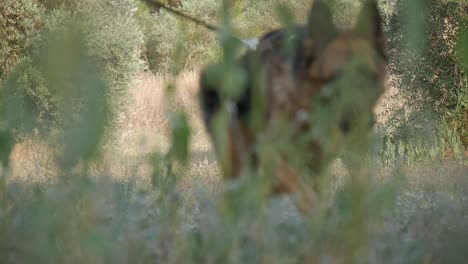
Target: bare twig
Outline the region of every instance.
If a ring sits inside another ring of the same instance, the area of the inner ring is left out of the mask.
[[[214,32],[220,32],[220,28],[207,22],[201,20],[184,13],[173,8],[168,6],[161,2],[157,0],[142,0],[148,5],[157,8],[161,8],[177,16],[179,16],[207,29]],[[237,36],[230,36],[234,39],[245,45],[249,48],[252,49],[256,49],[256,47],[258,43],[258,38],[244,39]]]
[[[209,23],[193,17],[168,6],[161,2],[157,0],[144,0],[149,6],[158,7],[156,8],[161,8],[167,11],[183,18],[193,22],[198,25],[204,27],[209,30],[217,32],[219,31],[219,27],[216,26]]]

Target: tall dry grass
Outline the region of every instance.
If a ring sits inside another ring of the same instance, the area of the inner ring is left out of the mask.
[[[220,180],[219,173],[210,140],[202,121],[198,100],[198,84],[199,72],[195,70],[183,72],[178,76],[143,73],[137,78],[135,85],[131,90],[131,98],[118,132],[120,139],[119,145],[125,148],[126,155],[138,158],[151,153],[164,153],[168,150],[170,143],[170,129],[171,115],[177,112],[183,112],[187,114],[191,128],[191,139],[190,143],[191,159],[189,167],[180,183],[180,189],[191,189],[196,187],[196,183],[203,182],[210,189],[215,189]]]
[[[136,151],[143,152],[156,148],[166,149],[168,147],[170,126],[170,117],[172,113],[179,112],[183,112],[187,113],[189,118],[193,136],[192,149],[198,151],[208,151],[211,147],[201,119],[200,110],[197,97],[198,89],[198,71],[192,70],[193,71],[182,72],[179,76],[163,75],[154,75],[150,73],[144,73],[139,76],[134,87],[131,90],[131,98],[123,119],[120,133],[125,142],[136,140],[145,142],[142,148]]]
[[[219,181],[217,166],[208,136],[202,123],[197,95],[198,89],[198,70],[183,72],[179,76],[163,75],[155,75],[151,73],[142,73],[136,77],[128,99],[126,108],[122,110],[118,118],[117,129],[113,132],[112,139],[106,142],[100,157],[93,165],[93,175],[103,175],[125,180],[129,177],[137,177],[139,182],[146,184],[150,181],[151,169],[149,158],[151,153],[166,153],[170,146],[170,126],[171,114],[178,112],[185,112],[189,118],[192,131],[191,144],[191,163],[181,184],[182,188],[190,188],[193,182],[202,178],[213,188]],[[10,157],[11,161],[10,175],[12,180],[19,180],[24,183],[45,182],[54,179],[59,173],[54,156],[55,150],[53,146],[35,136],[16,144]]]

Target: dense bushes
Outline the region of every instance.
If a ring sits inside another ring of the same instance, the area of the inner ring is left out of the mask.
[[[389,53],[390,57],[390,73],[396,76],[394,84],[399,88],[401,96],[408,102],[406,113],[398,116],[394,116],[394,123],[399,130],[408,136],[425,134],[431,135],[442,122],[458,132],[459,137],[465,140],[464,144],[467,145],[467,119],[468,113],[466,107],[468,100],[468,81],[466,73],[462,71],[461,62],[457,56],[457,43],[463,30],[468,27],[468,4],[463,1],[450,1],[434,0],[420,1],[398,0],[396,4],[396,12],[388,18]]]
[[[147,11],[139,14],[139,19],[145,34],[145,41],[143,57],[147,62],[150,69],[154,72],[164,72],[169,70],[174,67],[185,69],[194,68],[210,58],[213,58],[216,47],[215,34],[202,27],[197,26],[192,23],[175,16],[164,10],[160,10],[155,13]],[[219,2],[212,0],[204,1],[185,1],[183,6],[178,8],[178,10],[210,23],[215,23],[220,5]]]
[[[86,42],[89,49],[89,53],[98,60],[104,75],[110,86],[110,96],[116,107],[122,107],[123,105],[121,100],[125,100],[125,96],[133,77],[138,73],[141,68],[140,54],[143,41],[143,35],[135,18],[135,6],[133,0],[103,0],[99,1],[89,0],[81,0],[77,6],[77,13],[83,24],[82,26],[86,31]]]
[[[0,80],[4,78],[18,62],[23,59],[28,48],[36,41],[40,31],[43,27],[44,23],[44,9],[34,0],[23,0],[19,1],[2,1],[0,4]]]
[[[8,16],[6,20],[1,20],[6,26],[8,38],[1,38],[2,46],[1,72],[10,72],[17,66],[15,74],[10,77],[3,90],[8,89],[14,90],[16,98],[20,98],[33,109],[34,122],[33,126],[49,128],[62,123],[57,113],[60,91],[67,87],[56,87],[51,83],[44,80],[44,72],[40,68],[41,61],[48,59],[46,54],[40,52],[49,42],[62,41],[70,30],[79,29],[83,44],[86,46],[86,54],[94,58],[99,66],[99,72],[107,82],[109,89],[107,96],[113,115],[122,110],[126,93],[134,77],[141,68],[140,54],[143,41],[143,35],[134,16],[135,9],[134,0],[104,1],[80,0],[75,2],[44,0],[40,2],[47,7],[47,11],[35,0],[23,0],[19,1],[6,1],[10,4],[0,4],[0,11],[3,16]],[[76,25],[72,28],[68,27],[71,23]],[[64,75],[74,75],[70,71]],[[68,84],[62,82],[60,86]]]

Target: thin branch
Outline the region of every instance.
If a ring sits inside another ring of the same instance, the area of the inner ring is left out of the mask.
[[[216,32],[220,32],[220,28],[207,22],[201,20],[193,17],[175,9],[166,5],[163,3],[157,0],[143,0],[146,4],[152,7],[157,8],[161,8],[167,11],[190,21],[211,31]],[[249,48],[255,50],[257,45],[258,45],[258,38],[246,39],[241,38],[237,36],[232,36],[233,38]]]
[[[207,28],[207,29],[212,31],[219,32],[219,27],[216,26],[208,23],[199,19],[193,17],[168,6],[161,2],[157,0],[144,0],[144,2],[151,6],[164,9],[165,10],[176,15],[193,22],[198,25]]]

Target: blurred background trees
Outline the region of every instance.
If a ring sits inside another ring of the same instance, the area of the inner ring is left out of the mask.
[[[17,88],[33,102],[38,123],[54,120],[55,99],[50,88],[32,65],[37,56],[40,40],[54,32],[59,32],[66,20],[76,20],[85,30],[85,41],[90,55],[96,58],[111,88],[111,95],[114,107],[121,107],[132,78],[145,67],[156,73],[162,73],[175,69],[194,69],[220,56],[220,50],[214,33],[168,13],[164,10],[152,10],[143,3],[135,0],[102,1],[84,0],[75,1],[61,0],[19,0],[15,1],[4,1],[1,5],[2,26],[0,79],[5,80],[7,75],[20,64],[24,68],[21,78],[23,84]],[[434,121],[455,130],[463,144],[467,147],[467,78],[462,66],[464,46],[459,40],[468,23],[467,2],[455,0],[420,0],[416,1],[398,0],[381,0],[380,5],[385,19],[392,86],[397,87],[402,97],[415,103],[391,119],[391,125],[401,136],[412,133],[411,128],[431,134],[434,129],[441,129]],[[233,26],[238,35],[245,38],[256,37],[280,25],[274,5],[279,1],[245,1],[234,1],[235,8]],[[163,2],[174,8],[215,25],[220,19],[220,1],[211,0],[195,1],[190,0]],[[337,12],[335,19],[342,25],[352,23],[359,6],[359,1],[347,0],[334,0],[333,4]],[[310,1],[295,0],[287,2],[295,13],[297,22],[303,22]]]

